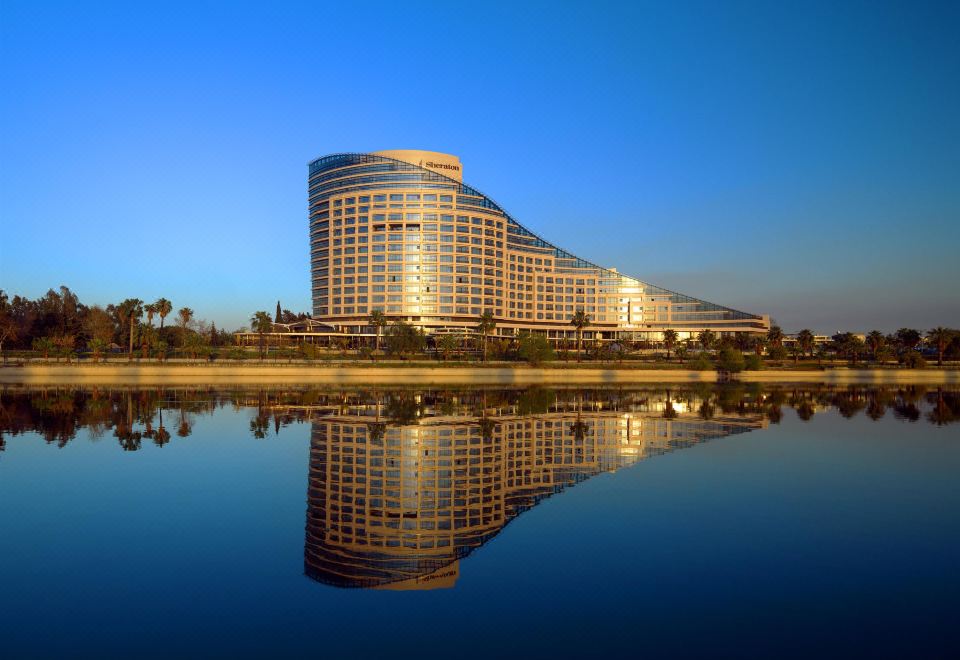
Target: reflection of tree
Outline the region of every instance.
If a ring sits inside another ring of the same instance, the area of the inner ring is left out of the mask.
[[[269,435],[270,419],[268,415],[262,414],[257,414],[250,422],[250,429],[254,437],[261,440]]]
[[[487,417],[483,417],[477,421],[480,430],[481,436],[485,442],[492,442],[493,437],[496,427],[496,423],[494,420]]]
[[[662,417],[666,419],[674,419],[678,417],[678,414],[673,405],[671,392],[668,388],[665,393],[665,399],[666,399],[664,408],[662,412]]]
[[[815,415],[815,405],[808,396],[808,392],[794,390],[790,402],[800,420],[805,421],[809,421]]]
[[[55,387],[0,391],[0,436],[6,445],[7,436],[34,431],[47,441],[63,448],[84,428],[89,438],[111,433],[125,451],[136,451],[145,437],[161,448],[170,442],[172,433],[185,438],[199,416],[212,414],[218,407],[231,406],[237,411],[254,408],[256,415],[249,426],[254,437],[264,437],[294,422],[304,422],[320,414],[368,415],[379,424],[382,416],[391,425],[409,425],[431,416],[461,416],[479,420],[481,434],[503,414],[539,415],[553,411],[562,412],[582,411],[637,412],[674,420],[693,417],[716,422],[721,414],[738,417],[763,415],[773,424],[783,419],[782,405],[792,405],[801,420],[810,420],[818,409],[830,407],[847,419],[862,410],[873,420],[882,419],[889,408],[897,419],[941,425],[955,423],[960,416],[960,388],[945,386],[935,389],[914,386],[848,387],[822,386],[789,388],[738,384],[715,385],[700,383],[689,386],[675,386],[668,390],[656,387],[620,388],[487,388],[397,389],[385,394],[370,389],[287,387],[249,389],[117,388],[100,386],[95,388]],[[568,425],[575,438],[584,429]],[[378,435],[380,427],[370,426],[371,435]],[[170,423],[169,412],[177,414],[176,421]]]
[[[521,392],[517,398],[516,404],[517,408],[517,413],[520,415],[543,414],[549,411],[556,401],[556,392],[550,389],[538,387],[531,387]]]
[[[385,408],[385,412],[393,424],[398,426],[411,425],[417,422],[421,412],[420,406],[414,394],[409,392],[400,392],[388,395]]]
[[[836,392],[832,399],[831,403],[838,411],[840,415],[848,419],[853,417],[866,406],[863,394],[857,387],[851,387],[844,391]]]
[[[372,422],[367,424],[367,432],[372,444],[376,445],[380,445],[382,442],[386,432],[386,424],[382,422]]]
[[[710,400],[711,399],[704,399],[701,403],[698,410],[699,417],[704,420],[709,420],[714,417],[715,409]]]
[[[930,423],[940,426],[953,423],[960,420],[960,396],[954,392],[945,392],[942,387],[938,387],[937,392],[926,395],[928,400],[932,404],[932,408],[927,414],[927,419]]]

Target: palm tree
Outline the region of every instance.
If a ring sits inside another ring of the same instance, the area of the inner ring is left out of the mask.
[[[497,324],[492,312],[487,309],[480,317],[476,330],[481,336],[483,344],[483,361],[486,362],[487,356],[487,336],[495,329]]]
[[[144,310],[147,316],[149,326],[152,327],[152,322],[154,315],[156,315],[158,311],[157,303],[152,303],[144,305]]]
[[[576,311],[569,323],[577,328],[577,362],[581,362],[582,342],[583,329],[589,325],[591,321],[590,317],[582,309]]]
[[[672,350],[676,344],[678,339],[678,334],[676,330],[668,329],[663,332],[663,342],[667,352],[667,360],[670,360]]]
[[[156,312],[160,318],[160,329],[163,329],[164,320],[167,315],[170,314],[173,308],[171,302],[164,298],[159,298],[154,304],[156,307]]]
[[[445,363],[450,355],[449,354],[458,349],[459,341],[455,335],[447,333],[447,334],[441,334],[437,340],[437,347],[443,356]]]
[[[895,334],[896,340],[901,352],[905,352],[914,350],[921,339],[921,335],[919,331],[909,328],[899,328]]]
[[[879,361],[879,357],[883,348],[885,347],[886,339],[882,332],[874,330],[866,335],[866,343],[875,361]]]
[[[782,330],[779,325],[774,325],[768,330],[767,337],[769,345],[774,348],[782,346],[784,335]]]
[[[939,326],[927,332],[927,340],[935,345],[938,353],[938,366],[942,366],[943,362],[943,355],[946,348],[954,338],[956,331]]]
[[[130,359],[132,359],[133,353],[133,339],[136,320],[140,318],[143,314],[143,301],[139,299],[126,299],[117,307],[117,313],[122,325],[125,324],[129,326],[129,350],[128,354]]]
[[[814,333],[809,329],[802,329],[797,335],[797,341],[804,352],[812,357],[814,341]]]
[[[33,339],[32,344],[32,350],[43,353],[44,361],[48,360],[50,352],[55,348],[53,341],[50,337],[38,337]]]
[[[178,310],[178,323],[185,331],[194,316],[194,312],[191,308],[185,307]]]
[[[387,324],[387,320],[382,310],[374,309],[369,316],[370,325],[374,327],[376,332],[376,346],[375,351],[380,352],[381,334],[382,330]]]
[[[714,332],[708,329],[701,331],[698,335],[698,340],[703,350],[708,351],[712,348],[716,341],[716,336]]]
[[[264,311],[257,311],[251,318],[251,328],[258,333],[259,341],[260,360],[262,361],[264,357],[264,334],[272,330],[272,321],[268,313]]]

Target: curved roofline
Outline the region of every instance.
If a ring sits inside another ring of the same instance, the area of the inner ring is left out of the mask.
[[[564,253],[565,257],[580,260],[592,267],[600,270],[608,276],[621,276],[630,278],[646,286],[659,289],[673,296],[692,298],[700,303],[712,305],[719,309],[759,319],[763,316],[723,306],[659,286],[628,274],[598,265],[587,259],[577,256],[565,249],[557,246],[526,227],[506,211],[503,206],[491,197],[464,182],[453,179],[439,172],[420,167],[409,162],[384,156],[374,152],[343,152],[324,155],[307,162],[308,167],[325,158],[340,156],[367,156],[412,167],[447,180],[458,187],[469,189],[469,193],[486,199],[507,218],[522,228],[535,238],[554,249]]]

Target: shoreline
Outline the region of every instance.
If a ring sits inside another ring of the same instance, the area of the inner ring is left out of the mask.
[[[582,384],[677,383],[718,382],[717,372],[674,369],[604,368],[462,367],[306,366],[298,365],[169,365],[107,364],[93,365],[42,364],[0,367],[0,384],[39,385],[75,384],[129,384],[133,385],[194,384],[368,384],[418,385],[449,384],[532,385],[541,384]],[[928,368],[924,369],[856,369],[835,368],[827,370],[757,371],[742,372],[733,376],[732,381],[746,383],[925,384],[960,384],[960,370]]]

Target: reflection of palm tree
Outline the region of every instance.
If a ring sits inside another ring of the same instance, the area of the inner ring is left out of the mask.
[[[805,392],[801,392],[795,390],[791,398],[791,404],[794,408],[799,419],[803,421],[809,421],[815,415],[815,408],[813,404],[807,396]]]
[[[704,399],[701,404],[698,411],[701,418],[705,420],[709,420],[713,418],[714,414],[714,408],[708,399]]]
[[[372,422],[367,424],[368,437],[373,445],[379,445],[381,444],[386,432],[386,424],[382,422]]]
[[[927,419],[930,423],[940,426],[960,421],[960,396],[955,392],[944,392],[943,387],[938,387],[936,394],[928,395],[928,399],[931,403],[933,407],[927,414]]]
[[[262,439],[266,437],[269,433],[270,417],[263,413],[257,413],[259,414],[250,421],[250,429],[255,438]]]
[[[673,404],[671,397],[671,392],[668,388],[666,391],[666,401],[664,409],[662,414],[663,418],[668,419],[675,419],[678,415],[677,411],[674,409]]]
[[[418,420],[420,412],[420,404],[407,392],[403,392],[397,395],[393,395],[389,397],[386,405],[386,413],[394,425],[399,426],[403,426],[415,424]]]

